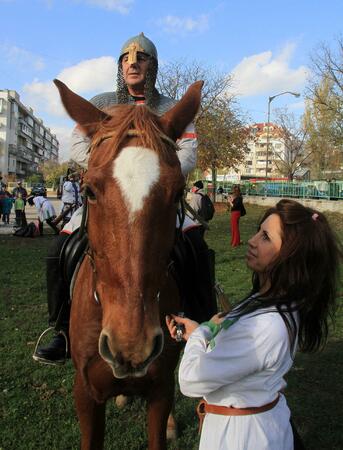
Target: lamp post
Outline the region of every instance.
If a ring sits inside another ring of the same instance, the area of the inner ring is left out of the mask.
[[[285,92],[280,93],[273,96],[270,96],[268,100],[268,106],[267,125],[267,145],[266,158],[266,162],[265,177],[267,180],[268,174],[268,163],[269,151],[270,131],[270,125],[269,127],[270,121],[270,105],[273,100],[277,97],[286,94],[290,94],[296,97],[300,97],[300,94],[298,93],[293,92],[289,91],[285,91]]]

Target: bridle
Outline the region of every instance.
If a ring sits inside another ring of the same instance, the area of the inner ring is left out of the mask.
[[[89,152],[90,154],[97,147],[105,140],[110,139],[116,136],[118,134],[114,132],[109,132],[99,136],[95,137],[91,143],[90,145]],[[161,139],[166,142],[174,148],[176,152],[180,150],[180,149],[176,142],[160,131],[159,134]],[[129,129],[126,135],[129,137],[138,137],[144,135],[145,133],[146,132],[134,129]]]

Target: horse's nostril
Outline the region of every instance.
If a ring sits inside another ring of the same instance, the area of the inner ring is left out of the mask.
[[[151,356],[152,358],[156,358],[162,351],[164,343],[163,333],[159,333],[161,334],[156,335],[154,339],[154,343],[153,350]]]
[[[113,357],[108,343],[108,337],[106,333],[102,332],[100,336],[99,343],[99,352],[100,354],[105,360],[114,358]]]

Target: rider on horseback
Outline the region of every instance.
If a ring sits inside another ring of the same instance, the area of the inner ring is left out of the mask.
[[[117,104],[144,104],[150,107],[154,113],[160,116],[173,107],[176,101],[160,94],[155,87],[158,67],[157,51],[155,45],[142,34],[129,39],[122,47],[118,61],[117,92],[106,92],[93,97],[90,101],[98,108],[103,110]],[[47,258],[47,290],[49,317],[49,325],[54,327],[58,333],[53,338],[50,344],[44,347],[36,348],[33,358],[38,361],[50,364],[59,364],[65,362],[66,344],[66,339],[68,335],[70,308],[68,287],[60,268],[60,254],[66,240],[72,232],[79,228],[82,216],[79,208],[54,242]],[[183,226],[183,234],[187,243],[186,248],[201,259],[198,263],[199,270],[197,283],[202,283],[195,295],[197,303],[202,304],[201,311],[196,319],[199,321],[206,320],[216,312],[212,302],[213,294],[213,275],[211,278],[208,257],[208,249],[198,230],[199,225],[187,219]],[[179,147],[178,155],[181,165],[182,173],[186,176],[195,167],[197,156],[197,141],[193,122],[186,129],[181,139],[177,142]],[[90,139],[83,134],[79,128],[75,127],[72,136],[71,156],[73,160],[86,169],[88,163]],[[182,262],[178,261],[179,271],[182,270]],[[177,260],[177,254],[181,251],[174,251],[174,256]],[[183,294],[187,297],[187,289]],[[183,283],[182,279],[179,284]]]

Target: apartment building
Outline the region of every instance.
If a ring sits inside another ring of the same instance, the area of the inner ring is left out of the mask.
[[[48,160],[58,161],[59,142],[56,137],[49,128],[44,125],[41,119],[34,116],[32,108],[28,107],[21,103],[19,94],[13,90],[0,90],[0,173],[6,180],[24,179],[33,174],[38,172],[40,164]]]
[[[275,162],[284,157],[286,151],[284,142],[282,138],[281,131],[274,123],[256,123],[251,125],[247,126],[250,138],[247,143],[249,150],[245,157],[244,161],[236,168],[224,169],[218,171],[217,176],[217,181],[222,182],[238,182],[243,179],[254,178],[265,178],[267,168],[268,177],[283,177],[278,168]],[[266,168],[268,132],[269,134],[268,166]],[[206,179],[211,180],[213,175],[209,171],[205,173]]]
[[[246,156],[245,160],[239,168],[239,172],[241,175],[255,177],[265,177],[267,168],[267,177],[277,177],[281,175],[274,161],[280,160],[280,156],[285,155],[285,147],[280,130],[274,123],[256,123],[249,126],[249,130],[251,138],[248,143],[249,152]],[[267,154],[267,149],[268,133],[269,137],[268,164],[266,164]]]

